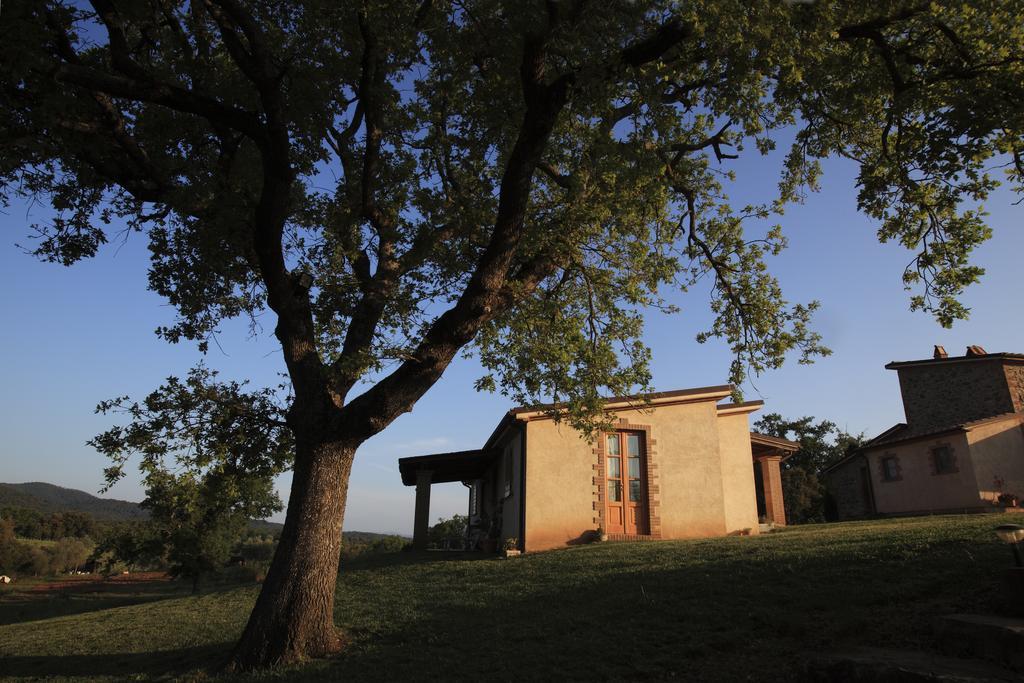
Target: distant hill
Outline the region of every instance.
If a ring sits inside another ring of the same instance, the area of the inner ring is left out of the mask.
[[[18,507],[30,509],[45,513],[71,511],[88,513],[98,520],[107,521],[134,521],[146,519],[148,515],[137,503],[121,500],[101,498],[80,490],[66,488],[43,482],[29,482],[16,484],[0,483],[0,507]]]
[[[139,521],[147,518],[149,514],[136,503],[121,500],[101,498],[80,490],[66,488],[43,482],[0,483],[0,508],[9,507],[25,508],[44,513],[71,511],[88,513],[99,521]],[[250,526],[254,531],[272,534],[279,533],[284,527],[280,523],[261,520],[250,520]],[[343,536],[348,540],[365,542],[392,535],[357,531],[346,531]]]
[[[70,511],[86,513],[99,521],[140,521],[148,518],[148,512],[135,503],[121,500],[101,498],[80,490],[66,488],[43,482],[29,482],[16,484],[0,483],[0,507],[15,507],[31,509],[43,513],[66,512]],[[255,531],[274,534],[279,532],[284,526],[278,523],[260,520],[251,520],[250,525]]]

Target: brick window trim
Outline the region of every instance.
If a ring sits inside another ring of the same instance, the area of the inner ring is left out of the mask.
[[[612,424],[615,431],[632,431],[644,433],[643,439],[646,456],[646,478],[647,506],[649,526],[649,534],[637,536],[635,540],[662,539],[662,532],[660,515],[661,499],[658,472],[656,441],[652,436],[651,425],[630,423],[626,418],[621,418]],[[603,529],[607,528],[605,524],[605,482],[606,442],[605,435],[610,432],[601,432],[597,439],[597,446],[591,450],[596,457],[593,481],[594,490],[593,495],[594,524]],[[634,540],[624,538],[620,539],[609,535],[609,540]]]
[[[878,460],[878,464],[880,472],[880,479],[882,483],[889,483],[902,481],[902,468],[900,462],[899,456],[893,453],[884,453]],[[886,462],[891,459],[895,465],[895,476],[889,478],[886,468]]]
[[[948,443],[937,443],[929,447],[929,465],[932,476],[940,476],[959,473],[956,452],[954,448]],[[950,456],[950,468],[943,471],[939,471],[937,453],[941,449],[946,449]]]

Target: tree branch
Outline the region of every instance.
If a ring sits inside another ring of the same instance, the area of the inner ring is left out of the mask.
[[[696,143],[677,143],[670,146],[670,150],[678,153],[671,165],[677,164],[680,156],[686,153],[702,150],[708,147],[712,147],[716,157],[719,162],[725,159],[737,159],[739,155],[724,153],[721,146],[731,144],[726,140],[725,135],[732,124],[732,121],[727,121],[718,132],[703,141]]]

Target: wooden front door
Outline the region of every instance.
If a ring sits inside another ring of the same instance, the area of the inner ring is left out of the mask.
[[[649,533],[646,483],[646,456],[642,433],[624,431],[605,435],[606,473],[606,497],[605,520],[606,533],[636,535]]]

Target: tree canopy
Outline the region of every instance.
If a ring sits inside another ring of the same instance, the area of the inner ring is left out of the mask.
[[[861,445],[865,440],[862,434],[856,435],[848,433],[829,420],[817,420],[809,416],[790,421],[777,413],[768,413],[759,418],[754,425],[754,431],[799,442],[799,449],[782,462],[781,471],[786,519],[789,524],[827,521],[829,514],[827,492],[823,474],[825,469]]]
[[[202,367],[192,369],[185,381],[173,376],[141,402],[131,402],[123,397],[100,402],[97,412],[127,415],[129,424],[112,427],[89,442],[113,461],[106,471],[107,488],[124,476],[124,466],[137,457],[147,495],[140,505],[150,513],[144,530],[128,527],[107,537],[97,552],[127,563],[166,559],[172,575],[190,578],[196,591],[201,577],[223,567],[250,520],[265,518],[283,508],[274,488],[274,477],[292,465],[293,439],[281,415],[283,411],[272,388],[248,391],[242,383],[218,381],[217,373]]]
[[[499,388],[520,402],[569,401],[571,422],[585,428],[605,395],[651,384],[641,314],[652,307],[670,308],[665,292],[710,280],[714,322],[698,339],[722,338],[733,350],[732,381],[780,364],[791,350],[803,361],[826,351],[809,323],[815,302],[787,303],[766,261],[786,245],[781,226],[762,227],[817,185],[820,159],[843,155],[859,164],[858,206],[879,223],[878,239],[903,244],[915,254],[904,275],[913,308],[926,309],[945,325],[967,313],[958,296],[982,274],[969,255],[990,234],[978,206],[1001,179],[1020,190],[1024,176],[1024,32],[1021,1],[750,2],[730,0],[628,2],[470,0],[344,3],[218,0],[66,3],[24,0],[3,7],[0,88],[0,197],[37,196],[56,209],[53,219],[35,225],[37,256],[66,265],[92,256],[121,229],[145,235],[150,248],[149,286],[172,304],[177,318],[157,332],[169,341],[195,340],[204,350],[223,320],[272,310],[294,397],[285,415],[297,445],[290,515],[276,557],[243,644],[249,663],[329,651],[341,641],[326,634],[331,602],[312,598],[333,581],[349,470],[356,447],[413,406],[461,351],[475,351],[487,371],[478,388]],[[771,150],[781,139],[790,144],[775,196],[748,206],[732,206],[732,158]],[[281,615],[304,604],[319,616],[313,645]]]
[[[326,376],[340,398],[369,373],[410,376],[410,359],[473,340],[489,372],[480,387],[501,386],[521,400],[596,398],[596,388],[620,389],[648,382],[639,311],[662,302],[660,292],[712,275],[716,321],[706,335],[726,338],[738,356],[731,378],[778,364],[788,349],[822,350],[806,323],[814,304],[787,306],[763,259],[786,244],[780,229],[747,236],[743,223],[778,212],[817,180],[819,158],[840,153],[860,162],[860,207],[880,222],[879,236],[918,251],[906,281],[921,284],[912,301],[947,322],[966,313],[955,297],[981,273],[967,258],[988,233],[978,210],[961,208],[963,198],[984,199],[996,180],[986,169],[1002,159],[1014,183],[1021,181],[1020,40],[1015,3],[687,3],[653,2],[622,4],[374,3],[339,7],[332,3],[145,3],[134,7],[99,1],[87,10],[40,2],[6,8],[5,62],[19,67],[3,89],[2,133],[13,150],[0,168],[4,192],[46,195],[59,215],[38,226],[37,255],[66,264],[97,253],[116,216],[151,240],[150,286],[177,307],[178,319],[158,332],[169,340],[194,339],[205,345],[225,317],[256,314],[269,303],[292,333],[286,351],[295,365]],[[769,150],[781,129],[797,131],[776,196],[757,206],[730,207],[728,161],[747,147]],[[502,279],[490,315],[456,306],[459,293],[486,286],[488,273]],[[481,317],[455,340],[436,338]],[[266,233],[258,224],[272,215],[280,225]]]

